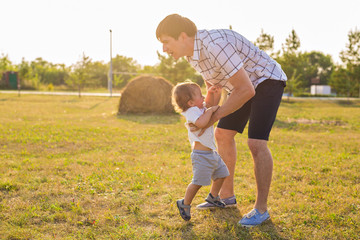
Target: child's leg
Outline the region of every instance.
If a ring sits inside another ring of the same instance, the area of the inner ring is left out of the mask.
[[[197,185],[190,183],[187,188],[186,191],[184,199],[184,204],[186,205],[190,205],[193,199],[198,191],[201,187],[201,185]]]
[[[226,207],[225,203],[221,200],[219,196],[219,192],[225,179],[226,178],[218,178],[213,181],[213,182],[210,193],[209,194],[205,200],[206,202],[211,204],[217,207],[224,208]]]
[[[190,183],[187,188],[186,191],[184,199],[177,200],[177,206],[179,210],[179,212],[181,216],[184,220],[188,221],[191,219],[190,208],[191,208],[190,205],[194,197],[198,191],[201,187],[201,185],[197,185]]]
[[[212,184],[210,194],[211,192],[212,196],[217,197],[219,194],[219,192],[225,179],[226,178],[218,178],[214,180]]]

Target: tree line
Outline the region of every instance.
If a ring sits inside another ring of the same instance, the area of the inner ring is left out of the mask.
[[[262,30],[260,35],[253,43],[275,59],[282,67],[288,77],[286,92],[291,95],[298,96],[309,95],[310,86],[315,83],[321,85],[330,85],[332,89],[338,96],[355,97],[360,97],[360,31],[356,29],[348,32],[348,40],[343,51],[339,53],[342,64],[334,64],[331,56],[318,51],[304,52],[299,51],[301,44],[299,37],[293,29],[279,51],[274,51],[274,37]],[[9,71],[17,71],[21,84],[21,89],[41,89],[54,90],[52,89],[77,90],[103,88],[107,88],[109,76],[109,64],[102,61],[94,61],[83,52],[81,59],[70,67],[63,64],[53,64],[41,58],[28,62],[23,59],[20,64],[12,64],[7,55],[2,54],[0,58],[0,74]],[[131,79],[140,74],[148,74],[161,76],[173,83],[181,82],[187,79],[203,84],[202,78],[190,65],[184,58],[175,61],[171,56],[162,55],[158,52],[159,63],[152,66],[141,66],[137,61],[130,57],[117,55],[112,59],[113,77],[113,88],[121,90]],[[5,83],[4,78],[0,82],[0,88],[5,89],[9,87]]]

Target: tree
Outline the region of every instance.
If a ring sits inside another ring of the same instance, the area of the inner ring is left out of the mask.
[[[94,88],[101,87],[107,87],[108,77],[107,72],[108,74],[109,69],[108,64],[104,63],[101,61],[98,61],[94,62],[90,62],[90,63],[87,69],[88,73],[88,78],[86,82],[86,86],[91,87],[96,87]]]
[[[296,53],[299,48],[301,44],[300,45],[300,40],[294,29],[291,32],[291,33],[286,40],[285,45],[282,46],[284,51],[285,52],[292,53]]]
[[[359,90],[355,94],[352,90],[348,93],[352,96],[356,96],[360,97],[360,32],[356,27],[354,31],[350,30],[348,34],[348,38],[349,42],[346,46],[346,50],[340,52],[340,57],[342,61],[346,66],[347,73],[349,84],[354,85],[355,88]]]
[[[288,77],[288,83],[287,85],[292,87],[287,87],[286,92],[290,92],[299,93],[302,91],[308,91],[310,88],[312,79],[316,78],[320,79],[320,84],[327,84],[331,76],[334,66],[332,59],[330,55],[324,55],[323,53],[316,51],[302,53],[299,49],[301,45],[300,40],[294,29],[293,29],[283,45],[282,46],[282,54],[275,59],[281,64],[282,68]],[[296,85],[290,82],[296,80]]]
[[[289,101],[289,97],[296,93],[299,93],[301,88],[299,86],[301,85],[301,81],[299,81],[301,75],[297,74],[297,70],[295,68],[295,70],[291,76],[291,77],[288,78],[287,83],[287,87],[286,87],[288,95],[288,99]]]
[[[53,64],[46,61],[41,58],[37,58],[29,63],[23,58],[21,63],[16,66],[17,70],[19,73],[19,77],[22,81],[22,85],[24,88],[37,89],[42,85],[46,85],[50,86],[57,85],[64,85],[66,80],[69,76],[69,72],[67,67],[63,64]]]
[[[11,71],[14,70],[11,62],[8,57],[8,55],[1,54],[0,61],[0,87],[6,87],[4,76],[6,75],[2,75],[7,71]]]
[[[331,76],[329,83],[331,87],[335,90],[338,96],[344,96],[351,97],[356,91],[355,87],[351,82],[349,75],[349,71],[345,68],[341,66],[337,66],[339,67],[336,67]]]
[[[137,75],[141,68],[139,64],[132,58],[127,57],[119,55],[116,55],[116,57],[112,59],[113,64],[114,84],[116,86],[120,88],[124,87],[128,82],[131,79]]]
[[[187,61],[185,58],[181,58],[176,61],[172,56],[168,56],[162,55],[158,52],[157,52],[160,62],[160,64],[156,66],[156,72],[160,75],[174,84],[184,81],[188,79],[198,83],[200,85],[204,84],[203,83],[202,77],[196,71]]]
[[[360,64],[360,32],[356,27],[354,31],[350,30],[348,34],[348,39],[349,43],[347,44],[346,45],[346,50],[340,52],[340,58],[345,64],[358,65]]]
[[[49,63],[41,58],[40,56],[39,58],[37,58],[33,61],[31,61],[30,65],[32,74],[37,77],[38,83],[38,85],[34,87],[37,88],[38,88],[41,82],[42,83],[46,83],[45,74],[47,70],[48,67],[49,69]]]
[[[320,83],[319,84],[323,85],[327,85],[332,73],[334,66],[332,59],[330,55],[325,55],[322,53],[317,51],[313,51],[309,53],[307,52],[303,53],[303,58],[305,62],[303,72],[304,83],[307,84],[307,87],[310,87],[312,79],[316,78],[320,79]]]
[[[8,55],[6,55],[2,54],[0,60],[0,73],[2,73],[6,71],[10,71],[13,70],[12,64],[13,63],[9,60]]]
[[[268,34],[264,33],[264,31],[265,30],[261,29],[261,33],[260,36],[256,39],[255,44],[260,49],[270,54],[273,50],[274,46],[274,37]]]
[[[140,73],[154,75],[158,74],[157,73],[157,71],[156,66],[145,65],[139,72]]]
[[[83,53],[81,60],[80,60],[75,64],[71,66],[71,71],[72,69],[68,83],[73,86],[76,86],[78,89],[79,93],[79,97],[81,97],[81,90],[84,86],[87,79],[89,77],[88,68],[91,63],[91,59]]]
[[[304,81],[304,70],[306,63],[304,56],[298,49],[300,45],[300,41],[294,29],[285,41],[285,44],[282,45],[282,55],[276,56],[276,61],[280,64],[283,70],[286,74],[288,78],[288,82],[287,85],[291,86],[290,88],[286,87],[284,91],[290,94],[305,91],[307,87],[309,87],[308,83]],[[296,84],[290,82],[297,80]]]
[[[21,88],[26,89],[36,89],[39,87],[40,83],[39,78],[37,73],[33,71],[33,69],[31,66],[29,62],[25,61],[24,57],[23,59],[22,57],[22,61],[17,67],[19,74],[19,78],[21,82]]]

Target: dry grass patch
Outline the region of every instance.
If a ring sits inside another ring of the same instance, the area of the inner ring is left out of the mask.
[[[235,190],[239,208],[199,212],[193,208],[193,219],[188,223],[184,222],[178,214],[175,201],[183,196],[187,185],[191,180],[190,148],[183,118],[176,114],[162,115],[117,115],[119,99],[98,97],[24,96],[0,95],[0,196],[0,239],[308,239],[357,239],[359,235],[360,185],[358,170],[360,166],[360,122],[360,101],[350,104],[322,101],[303,101],[283,102],[269,142],[274,158],[274,174],[269,201],[271,220],[258,228],[242,229],[237,223],[243,214],[250,210],[255,200],[255,182],[251,157],[246,146],[246,135],[237,136],[238,159],[235,178]],[[202,203],[209,190],[209,186],[201,189],[194,201],[194,205]],[[299,119],[314,119],[311,125]],[[331,121],[340,121],[344,125],[337,125]]]

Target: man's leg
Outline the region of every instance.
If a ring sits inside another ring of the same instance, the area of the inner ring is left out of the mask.
[[[220,128],[216,128],[215,133],[215,137],[217,141],[219,154],[222,158],[228,168],[230,176],[226,177],[224,181],[220,191],[220,195],[221,199],[228,198],[234,196],[234,175],[236,160],[236,146],[234,137],[238,131],[229,130]]]
[[[267,145],[267,141],[265,140],[252,139],[248,139],[248,145],[253,157],[254,163],[254,170],[256,179],[257,189],[257,196],[254,208],[256,208],[260,213],[264,213],[267,209],[267,201],[271,182],[273,167],[273,161],[271,153]]]
[[[251,109],[249,121],[248,134],[248,145],[253,157],[257,191],[256,201],[253,209],[240,220],[239,224],[246,227],[250,227],[258,225],[270,218],[269,212],[267,210],[267,203],[271,182],[273,167],[273,161],[270,150],[268,149],[267,142],[272,127],[275,120],[278,108],[280,104],[284,88],[284,82],[273,80],[266,80],[258,85],[256,89],[256,94],[252,99]]]

